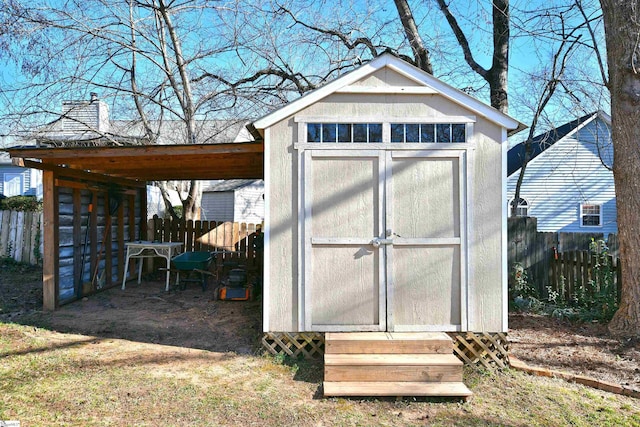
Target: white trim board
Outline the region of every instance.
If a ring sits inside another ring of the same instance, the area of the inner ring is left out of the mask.
[[[263,156],[264,162],[264,193],[266,196],[264,200],[264,208],[263,251],[263,287],[262,291],[263,295],[263,332],[269,332],[270,320],[270,255],[271,218],[270,211],[271,177],[270,158],[270,140],[271,134],[270,129],[266,129],[264,136],[264,152]]]

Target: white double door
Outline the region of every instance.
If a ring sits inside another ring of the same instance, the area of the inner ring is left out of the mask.
[[[393,150],[309,150],[304,152],[302,193],[303,227],[304,244],[302,248],[301,313],[305,330],[326,331],[459,331],[466,321],[466,195],[465,150],[431,150],[427,151]]]

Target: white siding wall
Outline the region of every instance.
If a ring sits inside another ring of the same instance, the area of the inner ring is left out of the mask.
[[[22,188],[21,195],[28,195],[37,196],[41,198],[42,192],[41,172],[37,170],[29,169],[13,166],[4,166],[0,168],[0,194],[4,194],[5,190],[4,188],[5,174],[22,174]]]
[[[234,210],[234,222],[261,223],[264,219],[264,200],[263,196],[264,192],[264,180],[258,180],[258,181],[240,188],[235,191]]]
[[[603,166],[599,152],[606,163],[611,164],[613,157],[613,151],[610,142],[610,128],[598,118],[585,126],[573,135],[556,143],[530,162],[526,170],[520,196],[529,202],[529,216],[538,218],[538,230],[543,231],[584,232],[602,232],[606,235],[617,232],[615,194],[615,190],[612,172]],[[582,203],[602,204],[603,222],[602,227],[582,227],[580,219],[580,207]],[[509,201],[513,198],[519,170],[508,178],[508,189]]]
[[[228,192],[203,192],[202,199],[202,206],[201,219],[209,221],[234,221],[234,194],[233,190]]]
[[[469,252],[470,272],[468,300],[469,331],[501,331],[504,327],[502,266],[506,259],[502,259],[502,210],[501,202],[503,184],[501,172],[501,128],[478,116],[472,138],[478,147],[469,160],[470,182],[472,186],[468,209],[470,225]],[[270,159],[265,171],[270,187],[270,205],[268,230],[270,257],[264,261],[269,264],[267,331],[295,331],[298,327],[298,255],[297,251],[298,241],[298,186],[297,154],[291,145],[298,140],[297,125],[291,117],[270,127],[270,137],[265,140],[265,157]],[[467,109],[439,96],[403,95],[333,94],[297,113],[298,117],[336,117],[337,122],[355,117],[379,118],[391,121],[418,116],[428,121],[429,117],[464,116],[471,114]],[[392,71],[384,70],[376,73],[372,78],[403,80]]]

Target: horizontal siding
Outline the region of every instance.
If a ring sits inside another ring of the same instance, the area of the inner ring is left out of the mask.
[[[29,188],[30,177],[29,170],[27,169],[15,166],[2,166],[0,169],[0,194],[5,194],[4,182],[5,184],[5,174],[18,174],[22,175],[22,184],[21,195],[25,195]]]
[[[229,192],[203,192],[201,204],[202,211],[201,216],[203,220],[212,221],[227,221],[234,222],[234,191]]]
[[[80,240],[74,249],[74,217],[73,190],[66,187],[58,187],[59,209],[58,221],[59,231],[58,237],[59,241],[58,255],[59,265],[58,272],[59,276],[59,300],[61,304],[69,302],[76,298],[76,286],[80,286],[84,283],[91,283],[96,273],[91,264],[92,251],[91,233],[86,234],[90,215],[88,207],[92,200],[92,192],[85,190],[80,191],[81,208],[80,219]],[[96,251],[95,258],[101,252],[98,273],[104,272],[106,265],[106,247],[101,246],[109,234],[111,238],[111,262],[112,284],[117,284],[119,277],[119,269],[125,267],[118,264],[119,249],[118,244],[118,214],[113,215],[110,229],[106,231],[106,212],[104,193],[97,192],[97,203],[93,208],[97,216]],[[121,203],[124,211],[122,227],[124,239],[129,241],[129,197],[124,197]],[[139,239],[140,219],[136,215],[135,224],[135,236],[133,240]],[[136,196],[134,204],[137,213],[140,208],[140,198]],[[75,262],[74,257],[78,257],[80,271],[75,272]],[[80,279],[79,283],[75,283],[76,278]],[[85,238],[89,239],[85,246]]]
[[[601,157],[607,164],[611,164],[613,152],[610,142],[610,132],[607,125],[598,119],[587,125],[573,136],[558,142],[530,162],[526,170],[520,196],[529,202],[529,216],[538,218],[538,230],[543,231],[586,232],[602,232],[606,234],[617,232],[615,194],[613,173],[602,164]],[[580,222],[580,207],[581,203],[594,203],[603,205],[603,227],[581,227]],[[509,201],[513,198],[518,177],[518,172],[508,178],[508,189]]]
[[[261,223],[264,219],[264,200],[263,196],[264,192],[264,181],[258,180],[256,182],[238,189],[235,191],[234,216],[234,221],[238,222],[257,223]]]
[[[10,165],[0,165],[0,194],[5,194],[4,183],[5,178],[3,174],[21,174],[23,177],[22,190],[21,195],[38,196],[42,196],[42,188],[41,171],[33,169],[26,169],[21,167]]]

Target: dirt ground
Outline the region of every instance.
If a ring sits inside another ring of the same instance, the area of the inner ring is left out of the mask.
[[[539,315],[519,313],[512,313],[509,317],[509,337],[511,344],[511,354],[531,365],[583,375],[623,385],[640,390],[640,339],[617,339],[610,336],[605,325],[598,323],[580,323]]]
[[[134,341],[193,348],[219,352],[252,353],[258,350],[261,327],[261,301],[215,301],[211,283],[204,292],[199,284],[188,283],[185,290],[172,289],[168,292],[164,291],[165,283],[159,275],[138,285],[135,281],[128,282],[124,291],[118,286],[65,305],[53,313],[42,313],[41,276],[34,280],[24,280],[24,274],[7,274],[3,271],[0,275],[0,301],[8,301],[0,312],[0,321],[31,324],[62,332],[82,334],[106,338],[117,338]]]
[[[134,341],[201,349],[218,352],[252,353],[260,351],[261,319],[261,301],[214,301],[212,286],[205,292],[195,284],[189,284],[185,290],[164,291],[164,283],[160,277],[137,284],[129,281],[125,292],[116,287],[64,306],[54,313],[42,313],[41,275],[37,269],[24,268],[6,268],[0,264],[0,321],[31,324],[62,332],[76,333],[106,338],[119,338]],[[575,323],[538,315],[515,313],[509,316],[511,354],[532,365],[584,375],[640,389],[640,340],[615,339],[609,336],[605,325],[594,323]]]

